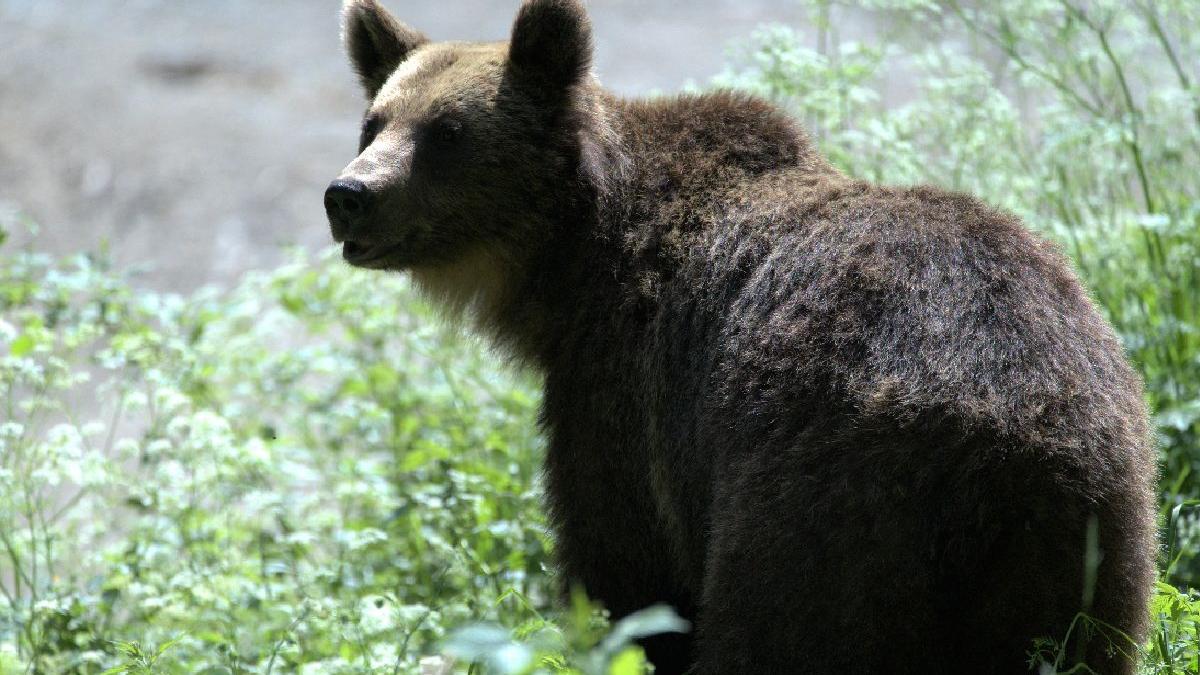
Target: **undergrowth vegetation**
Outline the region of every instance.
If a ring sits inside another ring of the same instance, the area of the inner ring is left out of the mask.
[[[540,504],[536,382],[503,368],[482,346],[440,326],[399,277],[351,271],[331,254],[298,253],[287,266],[250,275],[230,290],[204,290],[186,298],[137,290],[99,258],[81,254],[62,261],[8,245],[0,253],[0,673],[434,673],[469,667],[502,673],[548,672],[639,673],[645,668],[632,637],[685,627],[666,608],[653,608],[614,627],[580,595],[560,604],[552,581],[550,542]],[[813,21],[804,31],[766,26],[733,59],[716,84],[756,91],[791,108],[837,165],[852,175],[893,184],[933,183],[972,192],[1017,213],[1065,247],[1147,382],[1161,447],[1163,555],[1151,637],[1142,649],[1145,673],[1199,672],[1200,487],[1200,79],[1200,4],[1193,0],[1004,0],[990,4],[923,0],[808,1]],[[1087,672],[1056,649],[1063,636],[1049,636],[1029,650],[1044,672]],[[841,38],[850,22],[869,14],[883,30],[866,42]]]

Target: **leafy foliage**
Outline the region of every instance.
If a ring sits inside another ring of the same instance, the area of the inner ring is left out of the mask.
[[[401,278],[354,272],[326,253],[248,276],[232,290],[203,290],[187,298],[135,290],[100,259],[82,255],[63,261],[9,248],[0,256],[0,529],[0,673],[437,673],[468,667],[503,673],[549,672],[640,673],[647,666],[631,639],[646,633],[686,629],[670,611],[657,607],[612,626],[579,594],[559,613],[549,573],[550,547],[539,502],[535,383],[503,368],[484,348],[439,326]],[[1063,244],[1117,329],[1146,380],[1162,447],[1164,552],[1152,638],[1143,649],[1145,673],[1198,672],[1200,491],[1200,183],[1194,174],[1200,145],[1199,34],[1200,6],[1193,0],[1004,0],[990,4],[923,0],[811,0],[812,32],[764,27],[716,83],[769,95],[794,110],[837,164],[853,175],[894,184],[929,182],[973,192],[1020,215]],[[1084,672],[1050,638],[1029,648],[1045,671]],[[867,44],[840,40],[838,26],[866,14],[888,30]],[[1104,632],[1081,617],[1076,629]],[[930,45],[927,35],[962,36]]]
[[[484,351],[430,321],[399,277],[381,278],[352,271],[329,254],[248,277],[232,292],[204,291],[189,299],[134,291],[92,258],[82,255],[60,264],[32,252],[9,253],[0,276],[0,384],[5,408],[0,437],[0,519],[15,525],[1,532],[4,601],[0,622],[0,672],[20,672],[17,661],[38,672],[167,672],[418,672],[421,656],[436,654],[448,627],[486,619],[534,636],[555,671],[565,668],[574,647],[594,645],[542,618],[554,598],[547,573],[548,545],[537,489],[536,395],[532,384],[499,369]],[[603,621],[583,602],[581,627]]]

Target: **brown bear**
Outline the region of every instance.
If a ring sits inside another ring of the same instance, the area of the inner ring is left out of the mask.
[[[1130,673],[1146,629],[1155,550],[1155,463],[1139,379],[1062,255],[1011,216],[967,196],[929,187],[883,187],[852,179],[833,169],[788,116],[765,101],[730,92],[630,101],[603,90],[592,74],[589,19],[577,0],[527,0],[506,43],[431,42],[369,0],[347,0],[344,9],[344,39],[369,100],[358,155],[324,195],[332,232],[351,265],[408,272],[431,298],[489,335],[506,351],[543,374],[547,496],[564,581],[580,584],[617,617],[664,601],[694,623],[691,633],[645,641],[659,673],[1012,673],[1026,671],[1037,638],[1065,640],[1066,666],[1081,658],[1098,673]]]

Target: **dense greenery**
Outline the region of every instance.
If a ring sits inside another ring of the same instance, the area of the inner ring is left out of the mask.
[[[586,601],[570,617],[565,634],[541,616],[554,601],[546,572],[548,547],[536,488],[539,445],[534,417],[536,394],[528,382],[498,371],[484,351],[439,328],[412,299],[403,280],[352,271],[331,254],[247,277],[233,292],[203,292],[186,300],[132,290],[86,255],[56,264],[40,254],[9,252],[0,280],[0,336],[7,351],[0,364],[5,410],[1,431],[0,520],[18,525],[0,532],[5,575],[0,673],[21,672],[26,662],[45,672],[92,671],[121,661],[138,670],[199,672],[336,672],[415,672],[422,654],[436,653],[447,627],[500,618],[548,652],[596,660],[621,652],[622,639],[589,653],[602,634]],[[469,653],[491,644],[516,669],[530,654],[478,626],[451,645]],[[634,631],[671,622],[654,613],[624,627]]]
[[[439,326],[399,277],[353,272],[328,253],[248,276],[232,290],[205,290],[185,299],[133,289],[99,259],[83,255],[60,261],[9,246],[0,254],[0,675],[25,672],[416,673],[446,670],[445,651],[495,672],[562,671],[636,673],[644,668],[629,639],[638,633],[682,628],[660,607],[611,629],[583,597],[557,612],[538,485],[535,383],[504,369],[483,347]],[[929,182],[964,189],[1019,213],[1069,251],[1145,377],[1162,447],[1163,578],[1154,605],[1155,631],[1145,650],[1145,672],[1199,672],[1200,526],[1191,505],[1200,495],[1200,125],[1200,4],[1194,0],[1005,0],[985,4],[915,0],[812,1],[812,31],[764,27],[717,83],[757,91],[791,107],[837,164],[853,175],[895,184]],[[839,31],[864,15],[886,30],[868,43],[839,40]],[[1051,642],[1031,646],[1031,657],[1064,672],[1072,668]],[[962,37],[930,44],[930,34]]]

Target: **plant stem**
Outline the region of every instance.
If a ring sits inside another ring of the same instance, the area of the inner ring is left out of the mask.
[[[1139,143],[1138,125],[1141,117],[1140,111],[1132,95],[1123,67],[1113,51],[1108,38],[1108,28],[1098,24],[1082,10],[1067,0],[1062,0],[1063,6],[1093,32],[1099,40],[1101,48],[1113,69],[1118,81],[1129,117],[1128,126],[1131,136],[1127,144],[1131,152],[1138,176],[1146,211],[1152,214],[1157,212],[1151,191]]]
[[[956,0],[947,3],[951,10],[964,24],[971,31],[981,35],[1000,49],[1022,69],[1032,73],[1050,84],[1056,89],[1073,100],[1085,110],[1094,116],[1102,118],[1106,117],[1103,111],[1095,104],[1089,101],[1063,80],[1045,69],[1038,66],[1027,59],[1011,45],[1000,37],[970,19]]]
[[[1197,93],[1192,91],[1192,85],[1191,80],[1183,66],[1161,22],[1153,2],[1139,3],[1147,22],[1163,49],[1180,83],[1182,89],[1192,97],[1192,105],[1193,113],[1198,129],[1200,129],[1200,101],[1197,97]]]

